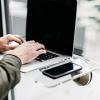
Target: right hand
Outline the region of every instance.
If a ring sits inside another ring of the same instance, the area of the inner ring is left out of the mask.
[[[20,45],[16,48],[13,50],[9,50],[11,51],[6,52],[6,54],[11,54],[16,56],[20,58],[22,62],[22,64],[25,64],[30,62],[36,58],[41,54],[46,53],[46,51],[44,45],[41,44],[37,42],[33,41],[30,41],[26,42]]]
[[[2,37],[0,37],[0,53],[4,53],[6,51],[14,49],[18,46],[24,42],[24,40],[21,36],[17,35],[13,35],[10,34],[6,35]],[[9,45],[10,42],[14,42],[13,41],[17,43],[19,45]]]

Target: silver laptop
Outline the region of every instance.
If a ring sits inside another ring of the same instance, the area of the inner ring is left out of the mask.
[[[29,40],[34,40],[39,42],[45,45],[46,49],[47,49],[47,53],[45,54],[43,54],[36,58],[32,63],[24,65],[21,69],[21,71],[26,72],[28,72],[37,69],[43,69],[54,66],[55,64],[56,66],[59,65],[64,64],[72,61],[69,59],[71,58],[73,51],[74,32],[76,15],[76,7],[77,5],[76,0],[63,0],[65,1],[59,0],[59,2],[54,0],[55,1],[51,0],[50,2],[46,2],[45,0],[42,0],[42,4],[41,1],[41,0],[37,2],[34,0],[29,0],[28,3],[28,11],[27,18],[26,35],[26,39]]]

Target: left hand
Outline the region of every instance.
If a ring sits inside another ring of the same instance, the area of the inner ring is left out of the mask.
[[[9,45],[9,43],[13,41],[19,44],[19,45],[23,43],[24,41],[24,40],[21,36],[17,35],[13,35],[9,34],[10,35],[5,35],[5,36],[0,38],[0,53],[2,53],[9,50],[15,49],[18,45]]]
[[[14,55],[18,57],[19,57],[23,65],[24,64],[29,63],[39,56],[40,55],[46,53],[45,46],[43,44],[36,42],[33,40],[34,41],[30,41],[24,42],[24,43],[20,45],[16,48],[14,50],[10,50],[7,52],[5,53],[8,54]]]

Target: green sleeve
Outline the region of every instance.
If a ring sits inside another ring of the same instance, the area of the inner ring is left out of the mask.
[[[0,100],[2,100],[8,93],[11,88],[12,88],[19,82],[20,78],[20,72],[21,62],[19,58],[13,55],[7,55],[9,54],[5,55],[2,59],[1,61],[0,59]]]

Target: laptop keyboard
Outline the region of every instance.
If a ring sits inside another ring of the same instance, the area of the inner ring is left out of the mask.
[[[50,52],[45,53],[47,54],[42,54],[35,59],[38,61],[42,61],[40,62],[47,60],[57,57],[59,56]]]

